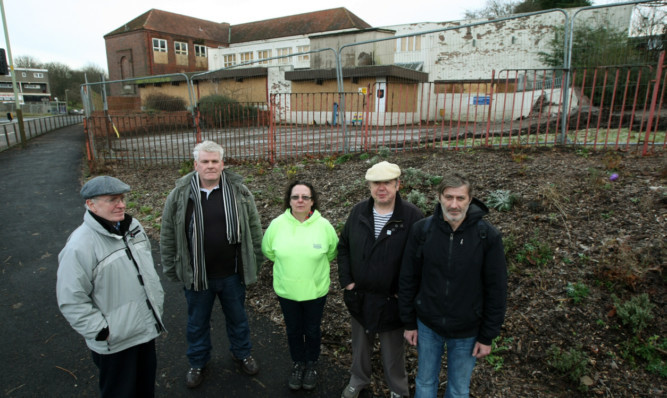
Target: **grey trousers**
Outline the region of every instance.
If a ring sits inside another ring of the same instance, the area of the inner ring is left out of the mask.
[[[399,329],[375,334],[366,334],[363,326],[352,317],[351,321],[352,329],[352,360],[350,385],[360,390],[369,386],[371,379],[371,357],[376,336],[379,338],[381,358],[386,382],[390,390],[405,397],[409,397],[409,391],[407,373],[405,367],[405,357],[403,329]]]

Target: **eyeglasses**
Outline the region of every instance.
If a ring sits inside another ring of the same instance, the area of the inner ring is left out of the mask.
[[[116,206],[122,202],[125,203],[125,197],[123,196],[115,196],[117,197],[110,198],[106,198],[102,199],[104,202],[114,206]]]
[[[292,200],[297,201],[301,198],[303,201],[307,201],[311,200],[311,196],[301,195],[293,195],[289,197]]]

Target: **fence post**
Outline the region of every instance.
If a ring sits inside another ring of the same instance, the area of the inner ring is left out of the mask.
[[[655,82],[650,108],[648,121],[647,122],[646,132],[644,140],[644,144],[642,152],[642,155],[647,155],[648,149],[648,142],[651,132],[653,119],[655,115],[655,111],[659,89],[660,89],[662,70],[664,65],[665,51],[664,49],[660,54],[656,73]]]

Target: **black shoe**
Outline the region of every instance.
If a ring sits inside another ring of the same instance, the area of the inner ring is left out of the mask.
[[[234,360],[240,364],[243,371],[249,375],[256,375],[259,371],[259,366],[256,361],[252,356],[248,356],[247,358],[241,359],[234,357]]]
[[[305,364],[302,362],[294,362],[293,366],[292,371],[288,380],[289,388],[292,390],[297,390],[301,389],[304,375]]]
[[[310,361],[306,365],[306,369],[303,377],[303,381],[302,386],[304,390],[312,390],[315,388],[317,381],[317,372],[315,368],[316,366],[316,362]]]
[[[203,374],[204,370],[203,368],[190,368],[186,375],[186,384],[188,388],[194,388],[200,385],[204,378]]]

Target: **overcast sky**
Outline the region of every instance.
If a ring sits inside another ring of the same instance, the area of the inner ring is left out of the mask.
[[[4,5],[4,13],[13,57],[31,56],[42,62],[59,62],[76,69],[92,64],[107,70],[105,46],[103,36],[153,8],[216,22],[226,22],[232,25],[333,8],[344,7],[374,27],[420,22],[439,22],[463,19],[466,10],[477,10],[484,7],[486,0],[419,0],[415,1],[391,0],[356,2],[336,2],[317,0],[304,1],[246,0],[128,0],[103,1],[96,0],[1,0]],[[0,48],[7,48],[4,30],[0,34]],[[594,4],[605,4],[619,0],[596,0]]]

